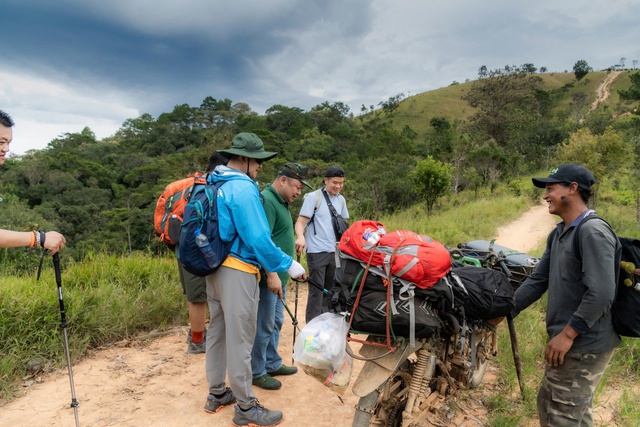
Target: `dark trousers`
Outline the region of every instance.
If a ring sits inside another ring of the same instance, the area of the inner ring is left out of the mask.
[[[330,291],[334,286],[334,279],[336,267],[335,258],[335,253],[331,252],[324,252],[320,253],[307,253],[307,264],[309,272],[309,278],[308,295],[305,320],[307,324],[315,317],[329,310],[329,299],[331,298],[318,287],[321,286]],[[310,283],[312,283],[320,286],[315,286]]]

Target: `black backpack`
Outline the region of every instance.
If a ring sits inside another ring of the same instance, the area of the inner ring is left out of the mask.
[[[577,248],[576,253],[577,260],[582,260],[578,239],[580,227],[588,220],[599,219],[606,223],[614,236],[616,236],[622,245],[622,249],[621,253],[616,255],[616,263],[620,265],[620,271],[618,276],[617,291],[615,299],[612,307],[612,317],[614,328],[619,335],[629,337],[640,337],[640,241],[636,239],[617,237],[610,225],[602,218],[594,214],[585,217],[576,228],[574,235],[574,248]]]

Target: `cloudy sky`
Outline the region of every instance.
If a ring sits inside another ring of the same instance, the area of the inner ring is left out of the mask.
[[[356,115],[362,105],[374,105],[400,93],[413,95],[477,77],[477,69],[483,65],[490,69],[527,63],[553,71],[571,70],[576,61],[584,59],[595,69],[604,69],[626,58],[627,67],[640,58],[640,3],[636,0],[539,0],[535,2],[504,0],[218,0],[3,0],[0,12],[0,107],[15,119],[13,153],[22,153],[30,149],[41,149],[59,135],[90,127],[99,139],[112,135],[126,119],[149,113],[155,117],[179,104],[198,106],[206,96],[247,103],[259,114],[277,103],[306,110],[325,101],[346,103]]]

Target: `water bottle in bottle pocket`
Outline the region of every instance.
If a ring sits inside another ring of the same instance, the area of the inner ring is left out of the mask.
[[[196,235],[195,240],[197,245],[200,249],[204,257],[208,267],[213,268],[216,264],[217,260],[217,256],[213,250],[205,234],[204,235],[199,229]]]

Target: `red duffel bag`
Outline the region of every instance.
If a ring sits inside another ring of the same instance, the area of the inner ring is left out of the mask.
[[[413,283],[418,287],[423,289],[430,288],[451,269],[451,261],[449,251],[440,243],[428,236],[418,234],[408,230],[398,230],[387,232],[383,224],[375,221],[363,220],[354,223],[343,235],[338,246],[340,250],[350,256],[367,263],[371,260],[371,265],[381,268],[388,274]],[[374,244],[367,240],[369,233],[379,233],[379,241]]]

